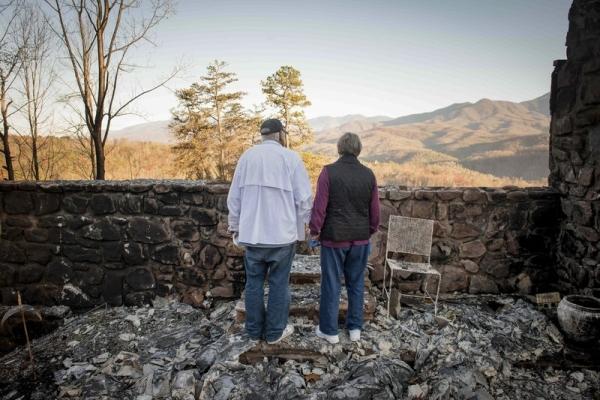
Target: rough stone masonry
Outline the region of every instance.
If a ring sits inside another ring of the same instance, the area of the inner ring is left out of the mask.
[[[16,289],[21,291],[25,302],[32,304],[62,304],[83,308],[105,303],[112,305],[135,305],[147,302],[156,296],[176,292],[188,303],[201,306],[206,296],[227,298],[235,295],[243,282],[243,266],[240,252],[227,236],[226,211],[227,186],[187,181],[143,181],[123,182],[72,181],[37,183],[0,183],[2,202],[0,217],[2,232],[0,243],[0,294],[2,304],[14,303]]]
[[[380,230],[373,238],[373,252],[371,260],[375,268],[370,278],[376,282],[382,278],[388,221],[390,215],[400,215],[435,220],[431,258],[432,264],[442,272],[441,292],[500,293],[518,292],[524,294],[551,289],[555,282],[554,246],[557,236],[557,221],[561,217],[557,193],[547,188],[528,188],[506,187],[499,188],[384,188],[380,191],[382,220]],[[411,275],[397,283],[403,291],[419,291],[424,283],[420,276]]]
[[[574,0],[569,15],[570,24],[567,39],[567,60],[556,61],[552,77],[551,110],[552,116],[550,142],[550,185],[560,192],[562,209],[565,217],[560,226],[560,238],[558,244],[557,274],[566,292],[578,291],[600,296],[600,196],[600,0]]]
[[[192,181],[63,181],[36,183],[32,182],[0,183],[0,222],[2,230],[0,245],[0,301],[5,304],[15,303],[16,289],[21,291],[25,302],[32,304],[63,304],[85,309],[105,302],[111,305],[134,305],[148,302],[157,295],[176,293],[187,303],[201,305],[209,298],[229,298],[239,296],[244,280],[242,253],[227,236],[226,205],[227,185]],[[380,279],[385,248],[386,222],[390,214],[436,219],[432,253],[434,266],[443,272],[442,290],[477,293],[531,292],[552,284],[554,271],[553,250],[557,232],[556,217],[560,212],[557,193],[550,188],[506,189],[467,188],[381,188],[382,229],[374,239],[372,280]],[[406,280],[401,283],[404,290],[418,290],[422,281]]]

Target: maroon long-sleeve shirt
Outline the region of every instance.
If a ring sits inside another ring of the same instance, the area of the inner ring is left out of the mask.
[[[329,176],[326,168],[322,169],[317,182],[317,187],[315,199],[313,205],[309,227],[311,235],[318,235],[321,231],[325,220],[327,207],[329,199]],[[377,183],[376,180],[372,192],[369,214],[370,218],[370,235],[374,234],[378,229],[380,218],[379,199]],[[327,240],[323,240],[322,245],[327,247],[338,248],[343,248],[355,245],[363,245],[368,244],[369,240],[363,240],[336,242]]]

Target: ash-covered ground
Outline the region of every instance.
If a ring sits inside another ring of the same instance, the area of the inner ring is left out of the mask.
[[[165,299],[156,299],[152,307],[128,308],[102,308],[65,318],[63,325],[50,334],[34,340],[35,377],[24,346],[0,358],[0,398],[9,400],[24,399],[221,399],[555,399],[600,399],[599,361],[592,354],[598,343],[579,350],[568,349],[561,333],[549,317],[524,299],[505,296],[463,296],[444,299],[437,319],[428,305],[421,309],[403,307],[398,319],[387,317],[382,305],[378,306],[373,320],[366,323],[361,343],[350,343],[346,333],[342,331],[340,344],[333,346],[313,336],[313,321],[295,319],[296,333],[282,344],[274,347],[248,340],[234,321],[234,302],[217,304],[209,310],[195,309],[188,305]],[[377,289],[372,288],[374,296],[381,299]]]

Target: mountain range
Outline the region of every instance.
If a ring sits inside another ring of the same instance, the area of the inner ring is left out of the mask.
[[[326,130],[349,124],[358,124],[359,127],[363,124],[374,124],[391,120],[394,118],[386,116],[376,116],[370,117],[359,114],[351,114],[341,117],[323,116],[310,119],[308,121],[311,127],[315,131],[319,131]]]
[[[531,180],[545,179],[548,175],[549,93],[532,100],[519,103],[515,102],[484,99],[475,102],[457,103],[434,111],[395,118],[384,116],[364,116],[355,114],[338,117],[324,116],[308,120],[315,133],[315,141],[303,150],[325,155],[335,155],[337,138],[344,132],[351,131],[359,134],[363,143],[361,158],[369,161],[390,162],[456,163],[473,170],[498,176],[515,177]],[[168,121],[158,121],[133,126],[111,133],[112,138],[169,143],[174,141],[168,129]]]
[[[320,154],[336,155],[336,140],[342,132],[351,131],[359,134],[363,143],[362,158],[371,161],[442,163],[447,162],[456,163],[473,170],[498,176],[517,177],[529,180],[544,179],[548,174],[549,93],[533,100],[520,103],[483,99],[473,103],[459,103],[427,113],[416,114],[378,122],[363,122],[364,129],[359,128],[357,120],[329,129],[318,131],[313,144],[307,146],[306,150]]]
[[[162,121],[155,121],[129,126],[122,129],[112,131],[109,136],[113,139],[125,139],[133,141],[141,141],[165,143],[171,144],[175,142],[175,139],[169,129],[170,120],[164,120]]]

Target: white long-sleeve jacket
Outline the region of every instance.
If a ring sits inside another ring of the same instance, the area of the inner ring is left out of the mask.
[[[230,230],[239,233],[238,241],[246,245],[267,246],[286,245],[305,238],[305,225],[309,222],[312,203],[312,192],[307,172],[299,155],[295,152],[285,148],[276,141],[268,140],[247,150],[241,157],[237,165],[231,185],[227,201],[229,212],[228,221]]]

